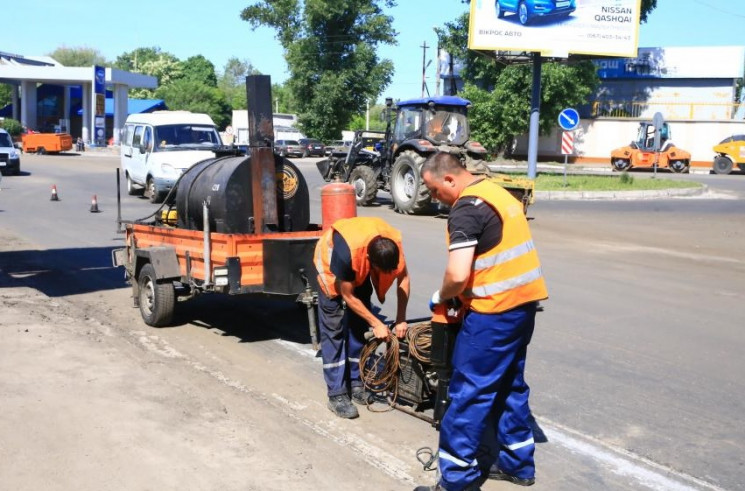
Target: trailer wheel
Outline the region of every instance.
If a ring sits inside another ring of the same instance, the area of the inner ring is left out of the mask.
[[[46,153],[46,149],[43,147],[38,147],[36,153],[39,155],[45,155]]]
[[[140,271],[138,278],[139,292],[139,307],[143,320],[147,325],[155,327],[161,327],[170,324],[173,318],[175,306],[175,290],[172,282],[164,283],[156,283],[155,268],[149,263],[144,265]]]
[[[373,202],[377,194],[377,182],[374,170],[365,165],[361,165],[354,168],[350,174],[349,181],[354,188],[356,201],[358,206],[368,206]]]
[[[630,161],[625,159],[621,159],[619,158],[617,159],[613,159],[612,162],[613,169],[614,171],[618,171],[620,172],[626,170],[630,167]]]
[[[431,197],[428,190],[422,181],[420,174],[421,166],[424,162],[425,158],[410,149],[401,153],[397,158],[393,166],[391,174],[390,191],[396,212],[406,214],[415,214],[420,213],[428,209],[431,203]]]
[[[721,155],[714,158],[713,169],[716,174],[728,174],[732,172],[733,166],[733,162],[727,157]]]

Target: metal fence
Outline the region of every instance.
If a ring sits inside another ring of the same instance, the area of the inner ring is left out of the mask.
[[[745,104],[736,103],[664,102],[643,102],[598,100],[591,103],[591,117],[596,118],[608,117],[610,118],[651,119],[656,112],[662,113],[667,120],[745,120]]]

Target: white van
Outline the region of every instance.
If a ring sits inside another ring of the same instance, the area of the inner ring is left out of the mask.
[[[186,111],[156,111],[151,113],[131,114],[126,120],[121,141],[121,166],[125,176],[128,195],[142,194],[143,190],[152,203],[161,203],[185,169],[200,161],[215,157],[214,150],[222,144],[218,131],[213,121],[208,115]]]

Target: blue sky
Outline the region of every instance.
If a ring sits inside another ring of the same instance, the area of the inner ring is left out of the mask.
[[[220,71],[229,58],[247,59],[263,73],[271,75],[273,82],[283,82],[288,76],[279,43],[275,40],[273,30],[263,28],[253,31],[239,16],[242,9],[256,2],[249,0],[221,0],[210,2],[190,0],[129,0],[125,3],[87,0],[26,0],[13,6],[14,14],[3,23],[0,51],[24,55],[44,55],[61,46],[95,48],[112,61],[119,55],[139,47],[157,46],[181,59],[202,53]],[[706,46],[745,45],[745,37],[742,27],[745,22],[745,7],[741,0],[658,0],[658,6],[640,30],[639,46]],[[383,95],[404,99],[418,96],[421,92],[422,60],[422,43],[428,44],[427,60],[435,58],[437,40],[433,28],[454,19],[467,10],[467,6],[458,0],[398,0],[399,5],[388,12],[394,19],[393,26],[399,33],[397,46],[380,48],[380,57],[392,59],[396,69],[393,81]],[[427,70],[427,82],[430,92],[434,94],[435,62]]]

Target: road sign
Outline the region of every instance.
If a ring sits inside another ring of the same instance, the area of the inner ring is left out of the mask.
[[[573,143],[574,137],[572,131],[566,131],[562,133],[561,149],[561,153],[565,155],[569,155],[573,154]]]
[[[567,108],[562,110],[558,117],[558,121],[561,128],[567,131],[571,131],[577,128],[579,124],[580,118],[578,113],[575,109],[571,108]]]

